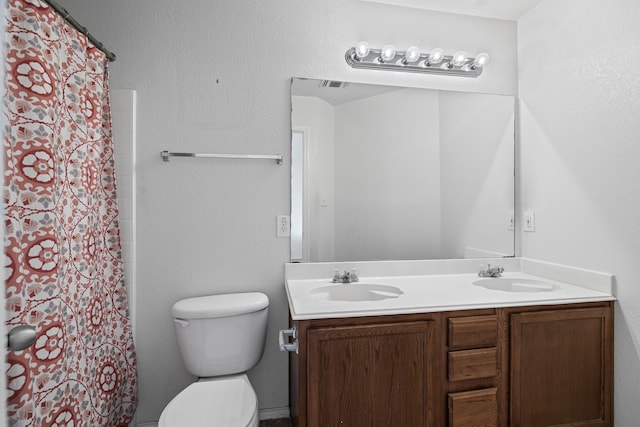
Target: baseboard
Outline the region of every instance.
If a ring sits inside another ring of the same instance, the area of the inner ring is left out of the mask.
[[[260,409],[259,414],[259,419],[262,420],[278,419],[285,418],[289,418],[290,414],[289,407],[281,407],[279,408],[270,408]]]

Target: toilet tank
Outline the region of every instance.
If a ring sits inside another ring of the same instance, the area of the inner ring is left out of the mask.
[[[179,300],[172,306],[171,313],[174,319],[180,351],[184,365],[189,372],[199,377],[209,377],[234,374],[244,372],[256,365],[262,357],[266,336],[267,319],[269,300],[265,294],[258,292],[203,296]]]

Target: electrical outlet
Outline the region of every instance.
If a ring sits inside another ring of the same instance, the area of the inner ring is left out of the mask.
[[[523,217],[524,221],[522,222],[524,223],[523,230],[526,232],[535,232],[535,213],[532,211],[525,211]]]
[[[508,223],[508,230],[514,231],[515,229],[515,221],[514,212],[512,211],[509,212]]]
[[[277,215],[277,231],[276,233],[277,237],[289,237],[291,233],[290,228],[290,215]]]

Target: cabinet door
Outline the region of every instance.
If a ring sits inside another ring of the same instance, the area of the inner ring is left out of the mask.
[[[563,426],[612,426],[611,403],[612,354],[611,310],[608,306],[601,308],[572,309],[512,314],[511,320],[512,351],[511,356],[511,426],[516,427]]]
[[[307,385],[308,407],[308,426],[386,427],[391,426],[434,426],[432,397],[434,376],[432,364],[435,359],[432,354],[433,321],[420,321],[397,323],[315,329],[308,331],[308,381]]]

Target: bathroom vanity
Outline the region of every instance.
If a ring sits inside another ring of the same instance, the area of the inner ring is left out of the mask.
[[[322,269],[333,265],[287,266],[287,291],[297,348],[290,356],[290,399],[292,418],[297,426],[538,426],[567,425],[612,426],[613,316],[612,276],[526,260],[512,259],[502,280],[480,279],[465,270],[477,267],[478,261],[460,261],[453,267],[437,261],[402,263],[393,263],[394,276],[380,274],[382,268],[389,272],[389,263],[357,263],[361,273],[360,283],[332,284],[330,280],[309,278],[320,277]],[[335,287],[352,287],[353,291],[334,292]],[[443,269],[457,273],[441,274]]]

